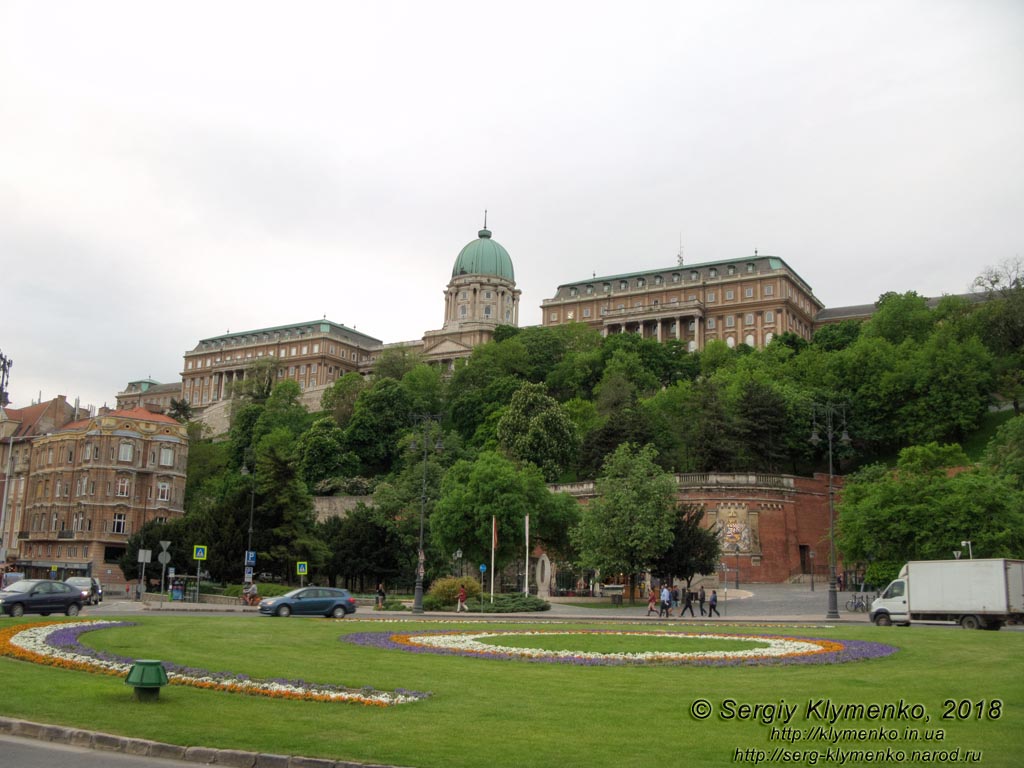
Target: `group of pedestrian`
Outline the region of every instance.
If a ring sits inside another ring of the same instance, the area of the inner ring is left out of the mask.
[[[712,589],[709,597],[702,585],[697,593],[684,588],[682,596],[683,604],[678,616],[682,618],[688,610],[691,617],[695,617],[693,606],[695,597],[698,604],[701,617],[721,616],[717,608],[718,600],[717,589]],[[659,618],[663,617],[667,618],[672,616],[673,608],[679,608],[680,594],[678,587],[670,591],[667,584],[662,587],[660,594],[653,588],[649,591],[648,602],[648,617],[656,611]]]

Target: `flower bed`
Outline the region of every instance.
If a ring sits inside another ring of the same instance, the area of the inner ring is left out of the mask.
[[[21,660],[69,669],[119,676],[126,676],[135,659],[95,651],[79,644],[78,638],[86,632],[105,628],[131,626],[131,622],[93,621],[42,623],[14,626],[0,631],[0,654]],[[317,684],[279,679],[258,680],[230,672],[214,672],[163,662],[170,684],[277,698],[330,702],[349,702],[382,707],[417,702],[430,694],[401,690],[386,692],[367,687],[356,689],[326,684]]]
[[[886,656],[896,652],[897,648],[883,644],[863,641],[786,637],[771,635],[731,635],[706,633],[598,630],[560,630],[556,631],[488,631],[395,633],[391,632],[364,632],[345,635],[342,640],[362,645],[408,652],[466,656],[489,659],[584,665],[678,665],[711,666],[793,664],[834,664]],[[497,641],[506,636],[558,636],[596,634],[641,637],[697,638],[722,642],[755,641],[764,645],[756,648],[686,651],[655,651],[631,653],[612,653],[503,646]]]

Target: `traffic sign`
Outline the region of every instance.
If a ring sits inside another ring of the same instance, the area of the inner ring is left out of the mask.
[[[150,563],[152,555],[152,550],[146,549],[138,549],[138,563]]]
[[[308,574],[308,563],[305,561],[300,561],[296,563],[297,569],[297,575],[303,576]]]
[[[256,551],[248,550],[245,553],[245,560],[244,564],[247,566],[255,566],[256,562]]]
[[[481,573],[482,573],[486,572],[487,568],[486,564],[482,563],[479,568]]]
[[[205,561],[207,558],[207,545],[194,545],[193,550],[193,559],[199,561]]]
[[[165,551],[159,553],[157,557],[158,560],[161,564],[166,566],[171,560],[171,556],[169,552]]]

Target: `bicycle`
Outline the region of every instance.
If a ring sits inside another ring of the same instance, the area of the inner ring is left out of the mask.
[[[855,594],[846,604],[846,610],[852,612],[866,612],[868,608],[868,604],[866,598],[860,594]]]

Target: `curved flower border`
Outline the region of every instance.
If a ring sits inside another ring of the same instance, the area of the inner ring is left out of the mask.
[[[873,642],[759,635],[607,630],[558,630],[554,631],[468,631],[464,632],[428,631],[411,633],[367,632],[346,634],[341,640],[361,645],[419,653],[466,656],[489,659],[596,666],[657,665],[718,666],[815,664],[834,664],[887,656],[898,651],[895,647]],[[753,649],[680,652],[605,653],[516,647],[480,642],[508,636],[556,636],[591,634],[712,639],[726,641],[752,641],[764,643],[766,647]]]
[[[0,654],[25,661],[68,669],[118,676],[126,675],[135,659],[96,651],[80,644],[79,636],[92,630],[135,625],[130,622],[98,621],[50,622],[13,626],[0,631]],[[252,679],[247,676],[228,672],[214,672],[162,662],[170,684],[276,698],[328,702],[348,702],[371,706],[385,707],[419,701],[431,694],[400,689],[393,692],[378,691],[370,687],[355,689],[337,686],[279,679],[267,680]]]

